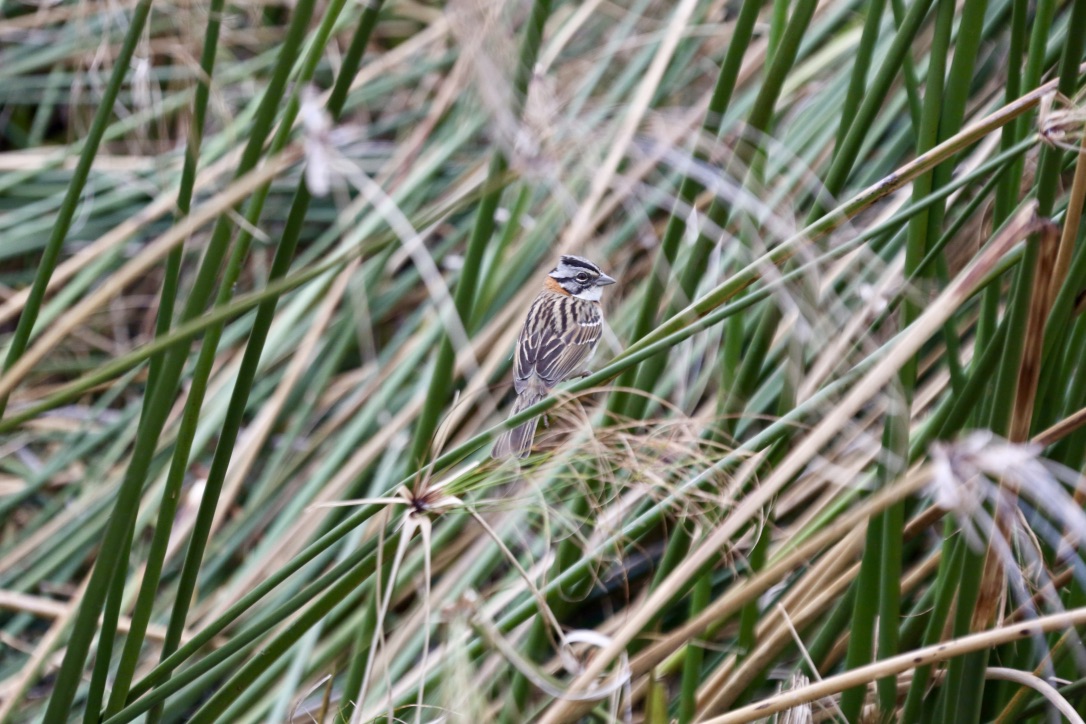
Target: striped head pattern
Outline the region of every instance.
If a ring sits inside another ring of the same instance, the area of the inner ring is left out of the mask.
[[[616,283],[615,279],[603,273],[597,265],[582,257],[571,255],[563,255],[554,269],[550,272],[549,276],[568,293],[573,296],[588,301],[599,301],[602,293],[602,287]]]

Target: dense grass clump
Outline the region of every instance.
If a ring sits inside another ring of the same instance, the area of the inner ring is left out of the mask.
[[[1086,0],[699,1],[614,3],[299,1],[293,3],[0,2],[0,722],[646,721],[1040,722],[1086,710],[1086,479],[1086,227],[1080,222],[1086,199]],[[511,354],[526,311],[561,252],[587,256],[620,281],[603,295],[606,330],[591,370],[512,418]],[[491,460],[490,444],[505,428],[545,414],[528,459]]]

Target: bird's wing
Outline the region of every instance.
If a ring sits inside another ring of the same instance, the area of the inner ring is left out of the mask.
[[[580,371],[591,356],[602,334],[602,319],[596,306],[586,307],[562,297],[542,297],[534,303],[521,333],[514,365],[514,386],[519,395],[533,383],[533,376],[548,389]]]

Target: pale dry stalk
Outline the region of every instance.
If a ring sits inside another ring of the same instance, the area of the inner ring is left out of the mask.
[[[765,699],[715,718],[706,720],[701,724],[742,724],[759,720],[776,713],[829,696],[922,666],[935,664],[974,652],[987,650],[1004,644],[1086,624],[1086,607],[1038,618],[1028,623],[1021,623],[994,629],[908,652],[845,672],[812,684]]]
[[[899,338],[897,342],[821,421],[808,435],[798,441],[791,451],[763,483],[739,503],[733,514],[684,559],[642,607],[631,613],[624,626],[609,646],[599,652],[572,687],[572,691],[581,691],[600,675],[607,665],[617,657],[685,584],[735,538],[749,521],[844,428],[867,401],[878,395],[897,374],[902,364],[916,354],[972,294],[988,273],[1014,245],[1049,222],[1036,216],[1036,203],[1023,208],[973,261]],[[545,724],[558,724],[571,718],[581,708],[572,701],[557,701],[546,711],[541,721]]]

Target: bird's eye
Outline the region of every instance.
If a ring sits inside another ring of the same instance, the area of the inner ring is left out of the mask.
[[[589,278],[587,273],[581,272],[576,275],[576,280],[582,283],[587,282]]]

